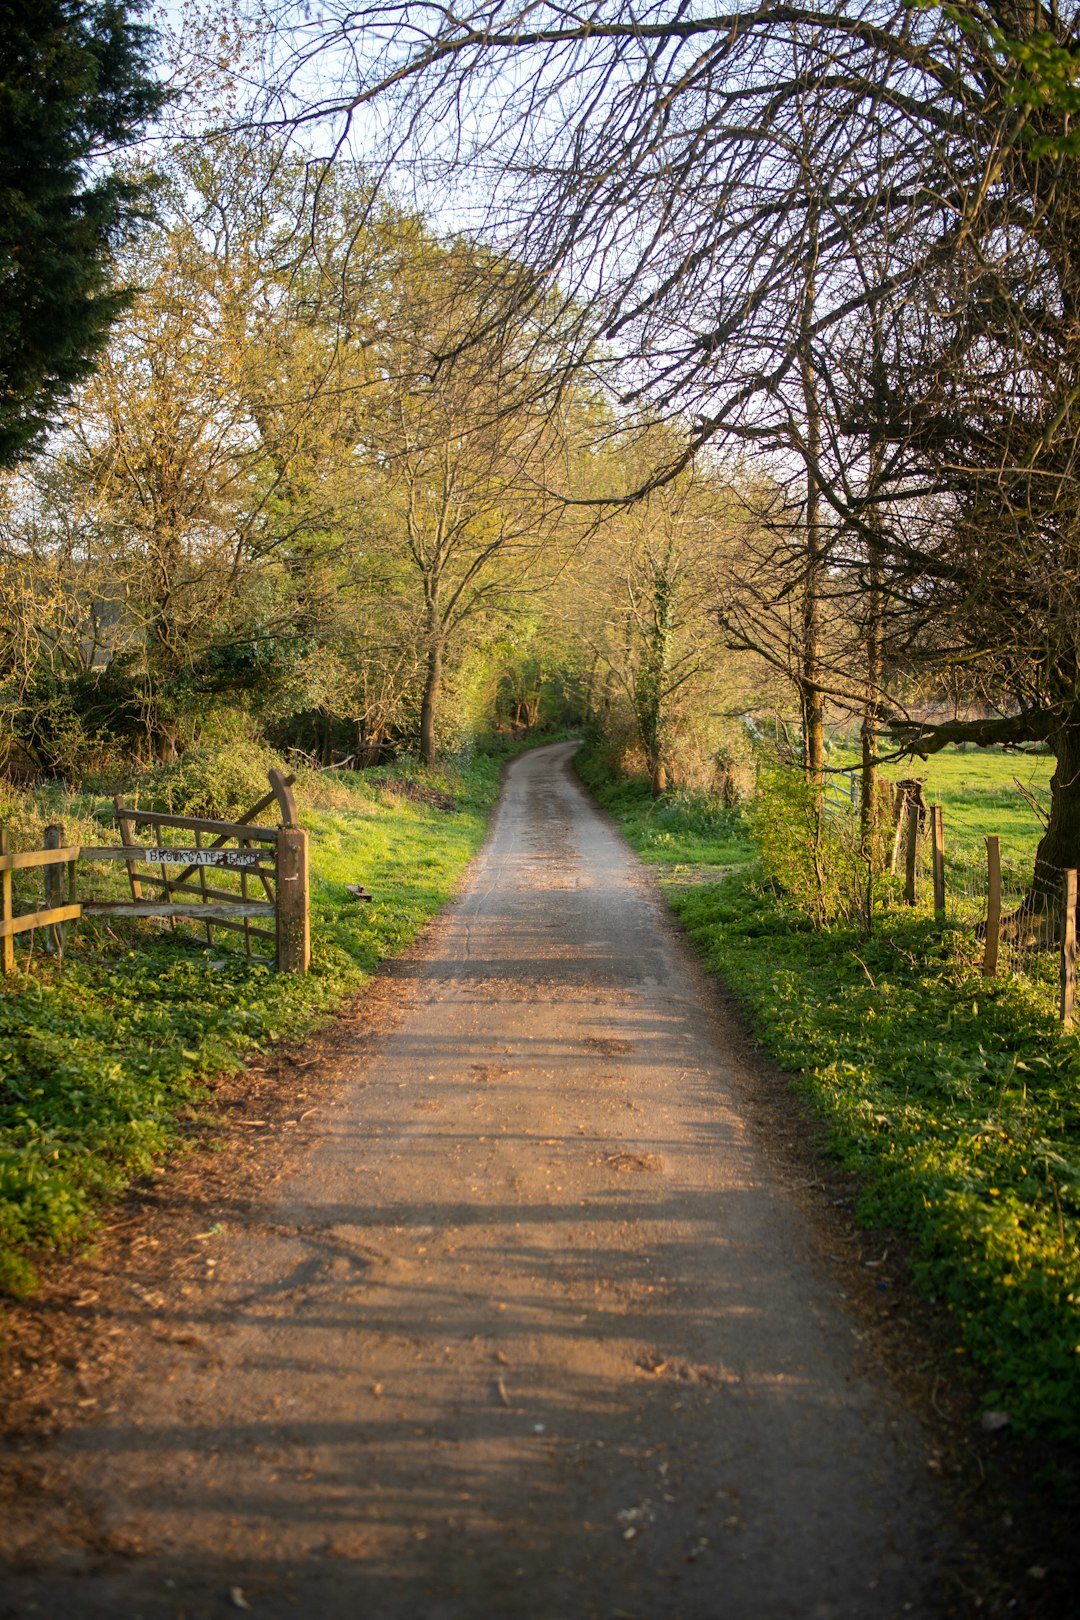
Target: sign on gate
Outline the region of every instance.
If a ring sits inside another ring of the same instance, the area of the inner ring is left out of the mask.
[[[151,846],[140,850],[135,858],[147,864],[226,868],[231,869],[252,869],[258,866],[262,852],[255,850],[210,849]]]

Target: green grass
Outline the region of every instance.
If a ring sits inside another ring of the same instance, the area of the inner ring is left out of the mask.
[[[1020,781],[1045,805],[1049,805],[1049,780],[1056,764],[1050,755],[1006,754],[999,750],[968,747],[961,750],[950,748],[922,760],[917,759],[884,767],[883,776],[894,781],[908,776],[923,778],[926,802],[942,804],[947,848],[981,858],[987,833],[1001,836],[1003,860],[1023,861],[1033,858],[1042,824],[1016,788],[1014,777]]]
[[[884,916],[871,939],[839,927],[815,932],[746,862],[721,882],[667,887],[670,902],[707,965],[740,997],[763,1048],[791,1073],[830,1127],[832,1149],[860,1181],[862,1221],[907,1231],[916,1242],[915,1279],[953,1315],[958,1364],[970,1366],[986,1407],[1007,1409],[1017,1430],[1080,1439],[1080,1041],[1056,1022],[1047,986],[1014,978],[982,980],[971,933],[937,928],[927,917],[899,909]],[[675,811],[666,819],[662,861],[657,858],[647,783],[610,782],[588,761],[583,774],[640,855],[658,865],[697,861],[700,835],[692,824],[683,838]],[[950,784],[957,799],[962,785],[998,792],[989,770],[981,783],[967,774]]]
[[[639,853],[674,878],[706,868],[733,869],[753,858],[753,848],[747,838],[739,812],[720,806],[703,794],[673,792],[653,801],[647,782],[636,778],[612,778],[589,752],[583,751],[574,762],[582,779],[597,796]]]
[[[301,818],[311,834],[312,970],[307,977],[282,976],[216,939],[211,950],[188,928],[171,933],[136,924],[122,938],[85,922],[71,940],[63,972],[41,955],[20,954],[20,970],[0,996],[0,1285],[18,1294],[34,1287],[34,1253],[70,1244],[85,1236],[102,1204],[181,1141],[184,1120],[207,1110],[210,1081],[276,1041],[300,1038],[364,983],[380,959],[404,949],[449,897],[484,836],[500,778],[500,761],[482,757],[463,769],[423,773],[396,768],[360,775],[310,776],[299,791]],[[92,842],[104,842],[92,803],[67,797],[63,802],[22,805],[23,832],[38,820],[64,817],[74,837],[96,827]],[[454,795],[454,811],[430,807],[381,784],[407,775]],[[371,906],[350,899],[344,885],[359,880],[376,896]]]

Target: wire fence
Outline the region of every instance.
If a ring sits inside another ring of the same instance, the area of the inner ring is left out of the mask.
[[[982,947],[982,971],[988,978],[1003,974],[1020,975],[1057,994],[1060,1017],[1070,1025],[1074,1017],[1077,916],[1077,872],[1044,862],[1011,858],[1003,854],[1000,836],[987,834],[982,852],[966,843],[951,851],[941,805],[924,805],[918,783],[892,785],[891,836],[884,839],[883,860],[908,907],[935,915],[943,924],[970,930]],[[861,838],[857,774],[835,777],[823,791],[824,820],[846,841]]]

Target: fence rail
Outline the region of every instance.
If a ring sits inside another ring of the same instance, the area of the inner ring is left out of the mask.
[[[844,772],[839,777],[827,779],[822,788],[822,811],[826,819],[835,826],[845,825],[859,808],[859,776],[854,772]]]
[[[119,845],[66,845],[61,825],[45,828],[44,848],[12,852],[8,830],[0,827],[0,967],[6,974],[15,970],[14,937],[45,929],[47,950],[63,952],[67,924],[83,918],[163,918],[174,928],[178,922],[204,926],[210,943],[215,928],[241,932],[249,956],[255,943],[271,943],[279,971],[305,973],[311,963],[307,832],[298,825],[292,777],[276,769],[269,772],[270,792],[238,819],[227,821],[135,809],[118,796],[113,807],[121,838]],[[131,898],[123,900],[78,895],[80,864],[113,862],[126,864]],[[37,869],[44,874],[44,906],[20,913],[15,912],[13,874]],[[276,802],[283,819],[279,827],[256,824],[256,818]],[[137,843],[135,835],[140,826],[152,827],[155,843]],[[165,842],[165,831],[196,835],[179,844]],[[59,868],[67,868],[66,896],[60,893],[64,883]],[[219,885],[232,878],[239,886],[233,890]],[[248,886],[253,879],[258,884],[253,897]],[[218,880],[213,886],[207,882],[207,871]]]

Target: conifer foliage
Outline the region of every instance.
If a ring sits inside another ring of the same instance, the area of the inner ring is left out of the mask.
[[[150,73],[151,31],[139,22],[139,6],[105,0],[0,0],[0,377],[0,465],[10,466],[33,452],[66,392],[87,373],[126,297],[111,277],[111,246],[118,231],[139,205],[143,188],[111,167],[108,154],[135,138],[161,104],[165,92]]]

